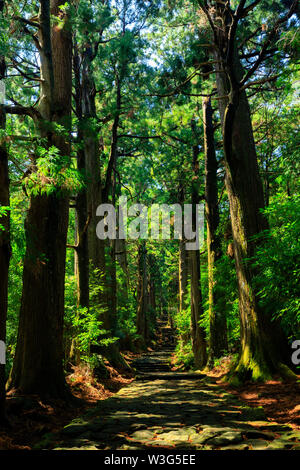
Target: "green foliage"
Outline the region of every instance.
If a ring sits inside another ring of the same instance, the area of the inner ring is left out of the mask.
[[[119,338],[125,338],[128,334],[132,340],[137,339],[136,328],[136,320],[137,302],[133,291],[128,284],[126,274],[119,264],[117,264],[117,277],[118,281],[117,302],[118,309],[117,314],[117,322],[116,333]]]
[[[173,316],[174,321],[174,325],[177,331],[178,338],[175,350],[175,365],[183,365],[186,370],[192,367],[194,362],[194,357],[192,348],[191,335],[191,319],[190,296],[190,285],[188,285],[187,290],[187,295],[185,301],[185,306],[187,307],[180,312],[178,310]]]
[[[79,141],[78,129],[88,137],[95,138],[100,150],[101,185],[105,180],[112,146],[113,121],[118,117],[117,163],[114,173],[116,195],[125,193],[131,201],[149,205],[153,203],[177,203],[180,190],[184,191],[184,202],[190,202],[192,184],[196,184],[200,196],[204,193],[203,177],[204,169],[202,113],[202,95],[212,93],[213,107],[219,106],[215,94],[215,74],[205,72],[215,66],[212,62],[203,68],[201,62],[209,61],[207,43],[211,42],[211,31],[197,1],[135,1],[94,2],[80,0],[60,5],[61,15],[51,20],[59,28],[63,28],[68,13],[82,72],[87,66],[95,98],[95,113],[82,119],[74,112],[69,126],[50,122],[42,122],[43,131],[51,132],[70,143],[70,155],[61,155],[55,146],[47,147],[46,139],[41,139],[35,120],[28,116],[7,114],[6,130],[0,128],[0,140],[5,139],[8,148],[11,198],[10,207],[0,207],[0,232],[2,217],[11,211],[11,238],[13,255],[10,262],[7,335],[9,368],[15,348],[22,288],[22,276],[25,242],[24,220],[30,195],[48,195],[63,192],[76,196],[89,182],[90,175],[83,174],[76,167],[76,154],[84,149],[88,139]],[[253,78],[253,84],[246,90],[249,96],[260,170],[264,186],[266,204],[270,203],[265,212],[271,223],[270,231],[258,243],[256,257],[250,262],[255,263],[262,310],[280,319],[289,338],[299,334],[300,313],[299,302],[299,202],[297,177],[300,171],[298,151],[299,145],[297,88],[299,83],[298,64],[299,35],[296,21],[293,17],[287,25],[280,25],[268,48],[278,48],[260,66]],[[90,351],[92,345],[106,346],[124,338],[137,339],[136,326],[138,269],[137,262],[137,243],[129,241],[126,245],[128,259],[127,268],[116,263],[116,297],[117,311],[113,332],[107,332],[103,327],[103,281],[98,271],[90,272],[90,309],[77,307],[77,298],[73,250],[67,251],[65,291],[65,344],[67,353],[71,342],[75,340],[83,361],[92,362]],[[0,18],[0,55],[7,57],[8,72],[5,80],[8,103],[38,110],[39,96],[38,87],[40,59],[34,38],[35,26],[26,25],[15,17],[35,18],[38,13],[38,2],[6,2],[6,14]],[[190,290],[189,286],[184,310],[178,313],[178,241],[147,242],[147,254],[154,257],[154,265],[148,269],[154,283],[156,298],[156,312],[150,308],[146,314],[152,339],[156,316],[172,314],[179,339],[176,349],[176,362],[190,368],[193,360],[190,332],[191,327]],[[219,230],[224,255],[216,262],[215,275],[218,302],[215,308],[226,316],[230,351],[235,350],[240,340],[239,306],[234,261],[225,254],[229,240],[224,237],[230,217],[226,191],[219,204],[221,220]],[[237,34],[243,68],[251,68],[273,24],[291,2],[262,0],[249,16],[238,23]],[[204,313],[200,322],[209,338],[208,291],[207,261],[205,252],[201,257],[201,284]],[[194,182],[191,165],[193,146],[199,147],[199,181]],[[221,146],[217,145],[219,195],[223,190],[224,170]],[[75,219],[74,212],[70,211],[68,244],[74,245]],[[255,86],[255,81],[273,75],[277,78]],[[108,272],[115,260],[108,262],[110,255],[106,253]],[[221,129],[216,131],[216,140],[221,141]],[[191,120],[196,123],[196,133],[191,130]],[[237,0],[230,3],[234,9],[238,4]],[[216,126],[220,115],[215,112]]]
[[[7,336],[6,340],[7,348],[7,359],[6,370],[8,374],[11,367],[16,345],[18,326],[19,314],[22,291],[23,260],[25,252],[25,235],[23,226],[24,222],[24,214],[27,207],[27,201],[25,200],[21,191],[16,191],[11,194],[10,203],[10,231],[12,250],[12,256],[10,262],[9,276],[8,297],[7,326]]]
[[[36,171],[35,171],[25,178],[24,183],[27,191],[34,195],[41,194],[46,194],[48,195],[54,192],[65,191],[71,192],[80,190],[83,185],[82,177],[73,164],[69,156],[64,156],[60,155],[59,150],[54,146],[52,146],[48,149],[38,146],[37,151],[39,156],[36,160]]]
[[[191,316],[190,307],[187,307],[187,308],[183,310],[180,313],[178,310],[174,316],[175,325],[178,332],[180,338],[184,337],[188,337],[190,335],[191,327]],[[187,303],[189,302],[187,299]]]
[[[99,294],[103,288],[99,284],[99,272],[95,269],[91,276],[90,295],[90,308],[80,307],[76,306],[76,280],[74,275],[69,275],[66,280],[65,287],[65,334],[67,343],[74,341],[80,353],[81,360],[91,364],[94,358],[90,351],[91,345],[103,346],[105,347],[116,342],[118,337],[108,337],[108,331],[103,328],[103,322],[101,318],[104,312],[99,302]]]
[[[280,318],[285,329],[288,335],[292,337],[300,333],[300,298],[299,294],[300,276],[300,246],[299,242],[300,232],[300,198],[298,194],[290,197],[283,193],[279,193],[273,197],[271,203],[265,212],[269,218],[271,227],[269,233],[265,234],[264,238],[257,251],[255,261],[255,265],[260,271],[256,281],[260,289],[260,303],[265,312],[269,313],[274,317]]]
[[[9,206],[0,206],[0,220],[1,222],[1,217],[6,217],[8,214],[8,210],[9,212],[10,208]],[[5,229],[5,228],[0,222],[0,232],[1,230],[4,231]]]
[[[175,352],[175,365],[183,365],[185,370],[187,370],[192,368],[194,363],[194,354],[193,354],[191,342],[189,342],[185,344],[180,344],[180,340],[176,347]]]

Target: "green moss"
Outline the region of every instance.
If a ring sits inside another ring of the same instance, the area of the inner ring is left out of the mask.
[[[284,380],[295,382],[298,380],[298,376],[288,367],[285,365],[281,363],[279,364],[278,365],[278,369],[281,376]]]

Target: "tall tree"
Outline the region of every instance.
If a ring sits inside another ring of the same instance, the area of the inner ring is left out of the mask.
[[[148,284],[147,261],[147,251],[145,241],[142,241],[138,247],[138,275],[137,298],[138,303],[137,308],[137,332],[141,338],[141,343],[142,347],[145,347],[147,342],[148,336],[147,311],[148,311]]]
[[[280,25],[287,21],[295,10],[298,2],[294,2],[288,12],[279,18],[267,34],[260,51],[253,55],[257,58],[248,71],[244,71],[238,55],[237,33],[239,25],[243,25],[243,20],[261,1],[254,1],[245,7],[246,1],[242,0],[233,12],[229,3],[198,1],[207,18],[212,31],[214,56],[219,106],[222,124],[226,173],[226,186],[229,199],[236,269],[238,281],[241,331],[241,353],[235,372],[237,378],[258,380],[267,378],[276,372],[289,375],[286,364],[290,364],[290,354],[280,326],[261,310],[258,301],[258,290],[254,280],[257,273],[249,261],[254,256],[257,245],[257,236],[268,228],[267,221],[260,211],[264,206],[264,197],[262,183],[260,179],[252,127],[250,109],[246,92],[246,88],[249,80],[270,52],[270,47],[278,36]]]
[[[77,305],[80,307],[89,307],[89,263],[88,228],[90,222],[91,216],[88,210],[87,197],[87,188],[85,184],[78,193],[75,199],[76,221],[77,219],[76,230],[75,259],[75,270],[77,281]],[[86,161],[84,149],[82,145],[84,138],[83,109],[81,81],[80,58],[76,38],[74,34],[74,43],[73,64],[75,83],[75,98],[76,114],[79,123],[77,133],[78,146],[77,157],[77,169],[86,177]]]
[[[63,329],[64,307],[64,282],[69,200],[65,188],[47,193],[40,189],[37,194],[32,194],[25,225],[26,231],[26,251],[23,275],[23,290],[20,314],[17,347],[11,377],[11,386],[23,393],[33,393],[61,397],[65,396],[66,390],[63,368]],[[60,166],[63,170],[70,157],[70,137],[69,133],[71,108],[72,80],[72,42],[71,29],[66,9],[62,8],[64,4],[61,0],[40,0],[38,49],[40,54],[41,72],[41,79],[39,110],[40,116],[36,123],[41,135],[47,142],[47,152],[43,158],[46,160],[52,148],[57,149]],[[57,18],[58,23],[51,24],[51,15]],[[63,126],[64,132],[58,133],[59,126]]]
[[[6,342],[6,322],[7,312],[8,290],[8,280],[9,262],[11,254],[10,237],[10,220],[9,207],[10,203],[9,188],[8,157],[8,153],[5,138],[2,136],[0,143],[0,271],[1,275],[0,290],[0,332],[1,352]],[[0,422],[5,421],[5,385],[6,381],[5,364],[0,363]],[[0,130],[5,133],[6,125],[6,116],[4,102],[0,102]],[[4,80],[6,73],[6,64],[4,55],[0,55],[0,86],[4,86]],[[4,12],[4,1],[0,1],[0,18],[3,18]],[[6,98],[2,96],[3,100]]]
[[[191,294],[191,327],[192,345],[195,365],[197,369],[201,369],[207,364],[207,347],[204,328],[200,324],[201,317],[203,313],[201,282],[200,259],[200,253],[199,248],[190,251],[189,254],[190,272]],[[191,127],[194,140],[192,155],[192,168],[193,172],[192,191],[192,226],[193,232],[196,232],[197,226],[197,206],[200,200],[199,187],[199,152],[198,132],[196,124],[194,120],[192,120]]]
[[[188,272],[188,254],[186,249],[185,242],[183,236],[179,243],[179,311],[182,312],[185,307],[185,302],[187,294]],[[179,191],[179,203],[183,209],[184,201],[184,189],[181,184]],[[182,228],[183,230],[183,223]]]
[[[216,277],[217,262],[222,256],[220,235],[217,232],[219,224],[218,189],[217,175],[218,165],[215,148],[215,141],[214,136],[215,128],[213,120],[213,111],[210,97],[203,97],[203,124],[204,142],[205,164],[205,208],[207,227],[207,245],[208,267],[209,305],[209,322],[210,326],[209,335],[209,356],[208,365],[213,367],[214,359],[221,357],[223,353],[227,350],[227,337],[226,318],[218,290],[218,281]]]

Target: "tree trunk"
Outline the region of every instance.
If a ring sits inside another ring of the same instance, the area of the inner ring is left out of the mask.
[[[84,148],[88,181],[87,186],[88,211],[90,215],[89,234],[88,238],[89,252],[92,268],[96,270],[99,281],[103,288],[100,296],[101,318],[104,327],[112,337],[114,333],[114,326],[116,322],[116,286],[114,270],[115,270],[114,240],[110,247],[110,266],[106,266],[105,250],[106,244],[106,240],[101,240],[96,237],[96,227],[99,220],[96,216],[96,210],[98,205],[109,202],[109,196],[112,186],[113,171],[116,165],[117,151],[117,134],[119,119],[119,113],[121,104],[120,99],[120,89],[118,84],[117,91],[117,110],[113,125],[111,149],[106,177],[104,185],[102,186],[100,174],[99,138],[93,122],[97,116],[95,102],[95,85],[91,69],[91,60],[90,55],[87,50],[83,58],[82,83],[83,109],[83,116],[85,121],[84,132]],[[129,368],[119,351],[118,343],[113,343],[104,348],[100,348],[101,352],[114,367]],[[90,126],[86,125],[91,121]]]
[[[264,197],[262,183],[260,179],[249,106],[245,90],[239,91],[238,82],[241,78],[243,72],[236,51],[233,62],[230,68],[220,54],[216,53],[216,59],[222,62],[221,68],[226,69],[226,73],[217,73],[217,90],[220,98],[229,94],[229,98],[218,99],[223,129],[223,137],[226,172],[226,185],[230,206],[235,261],[238,282],[241,332],[241,354],[235,372],[237,379],[245,379],[262,380],[270,378],[275,372],[279,372],[283,375],[292,376],[285,364],[291,365],[290,352],[282,331],[278,322],[274,321],[264,312],[260,309],[258,301],[258,287],[254,280],[257,273],[249,261],[255,253],[258,243],[256,236],[268,228],[268,223],[260,211],[264,206]]]
[[[98,270],[104,284],[105,274],[105,241],[97,239],[96,232],[96,228],[98,221],[96,214],[97,207],[103,202],[102,197],[102,191],[100,169],[99,136],[94,124],[97,117],[95,101],[95,94],[96,90],[91,67],[91,63],[90,52],[86,50],[82,54],[82,101],[83,123],[82,121],[85,160],[87,181],[87,197],[88,213],[90,217],[90,223],[88,229],[88,236],[89,256],[93,269]],[[103,298],[101,303],[105,303]]]
[[[16,353],[11,378],[11,386],[23,394],[37,394],[45,396],[66,397],[66,387],[63,368],[63,332],[65,263],[69,202],[63,190],[61,195],[55,193],[32,196],[25,224],[26,238],[26,250],[23,275],[23,288]],[[43,119],[57,123],[69,129],[70,124],[72,81],[72,43],[70,27],[67,19],[64,27],[60,28],[54,27],[50,29],[50,12],[57,16],[61,14],[59,7],[64,2],[57,0],[52,0],[50,5],[47,1],[41,2],[40,16],[41,72],[42,79],[40,109]],[[43,136],[47,135],[49,148],[53,144],[63,156],[69,155],[69,139],[63,136],[56,135],[40,121],[38,125]]]
[[[214,136],[213,112],[210,98],[203,98],[203,116],[204,138],[205,166],[205,190],[207,233],[208,273],[209,301],[209,321],[210,325],[209,352],[208,366],[213,368],[214,359],[220,358],[227,348],[227,330],[226,323],[225,308],[222,309],[221,298],[223,294],[218,292],[218,282],[216,274],[216,263],[222,256],[220,238],[217,232],[219,224],[218,190],[217,183],[217,172],[218,166],[215,149]]]
[[[203,312],[202,301],[202,296],[200,282],[201,282],[200,275],[200,255],[199,250],[193,250],[189,252],[190,262],[191,290],[191,322],[192,344],[195,367],[198,369],[203,369],[207,362],[207,356],[205,334],[204,329],[199,324]]]
[[[74,271],[76,280],[77,294],[77,308],[89,308],[89,262],[88,239],[88,228],[91,216],[88,214],[87,195],[87,189],[86,184],[78,193],[75,200],[75,222]],[[80,145],[84,141],[82,103],[80,63],[80,59],[75,35],[74,37],[74,45],[73,66],[75,82],[75,100],[76,114],[78,119],[77,140]],[[69,357],[71,364],[77,364],[80,362],[80,351],[79,351],[76,337],[73,337],[72,339]],[[86,178],[86,163],[84,149],[80,147],[77,153],[77,168]],[[77,311],[77,317],[81,313]]]
[[[179,242],[179,267],[178,276],[179,298],[179,302],[178,307],[180,315],[187,307],[186,302],[188,291],[188,284],[189,262],[188,253],[186,249],[186,241],[184,238],[184,224],[182,220],[182,237]],[[191,324],[189,329],[181,334],[180,335],[180,341],[179,343],[182,350],[185,346],[191,342]],[[184,190],[182,186],[179,190],[179,197],[178,201],[181,206],[183,212],[184,202]]]
[[[187,253],[184,240],[180,240],[179,245],[179,311],[181,312],[184,310],[185,306],[185,300],[187,295],[188,265],[188,260]]]
[[[147,286],[148,282],[147,269],[147,253],[145,243],[143,240],[139,245],[138,250],[138,282],[137,297],[138,301],[137,314],[137,334],[141,336],[142,347],[145,348],[147,340],[147,311],[148,307],[147,300]]]
[[[179,312],[183,311],[185,307],[185,301],[187,293],[188,271],[188,258],[186,249],[185,245],[184,234],[184,228],[182,223],[182,238],[179,243]],[[179,191],[179,203],[183,210],[184,200],[184,189],[181,187]]]
[[[207,355],[205,333],[204,329],[199,324],[203,311],[202,300],[201,283],[200,260],[200,253],[198,248],[189,252],[190,271],[191,293],[191,317],[192,339],[192,344],[196,369],[202,369],[207,364]],[[193,120],[191,126],[195,141],[193,148],[193,153],[192,168],[193,172],[192,191],[192,199],[193,213],[192,220],[193,230],[195,233],[196,227],[196,221],[197,213],[196,206],[199,202],[199,163],[198,159],[199,155],[199,149],[196,125]]]
[[[91,216],[88,212],[87,195],[87,190],[86,186],[77,194],[75,207],[77,224],[76,225],[76,239],[75,262],[77,266],[77,305],[80,307],[89,307],[89,267],[88,234],[88,229]],[[77,43],[74,46],[75,54],[74,52],[73,64],[75,79],[75,97],[76,113],[79,120],[78,133],[78,142],[81,143],[84,141],[83,124],[82,120],[83,116],[82,109],[80,70],[80,59],[77,48]],[[86,162],[84,150],[80,148],[77,154],[77,168],[86,178]]]
[[[156,296],[156,290],[155,283],[157,268],[155,256],[151,254],[148,255],[149,271],[149,311],[150,309],[149,316],[149,320],[152,331],[148,330],[148,334],[149,340],[155,336],[156,320],[157,313]]]
[[[8,210],[7,213],[0,215],[0,238],[0,271],[1,275],[0,290],[0,348],[2,353],[6,342],[6,325],[7,311],[8,289],[8,280],[9,262],[11,254],[10,237],[10,215]],[[8,153],[5,140],[0,143],[0,207],[9,207],[10,202],[9,191]],[[6,381],[5,364],[0,363],[0,423],[5,422],[5,387]],[[5,131],[6,125],[6,117],[4,107],[0,102],[0,129]],[[0,82],[5,78],[6,70],[6,65],[4,57],[0,55]],[[4,2],[0,2],[0,14],[3,14]]]

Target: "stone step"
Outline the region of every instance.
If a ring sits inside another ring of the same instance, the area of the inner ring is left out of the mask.
[[[177,372],[169,371],[171,372],[144,373],[140,373],[136,375],[135,380],[140,381],[147,381],[152,380],[150,381],[159,380],[202,380],[200,379],[207,377],[203,374],[194,372]]]

